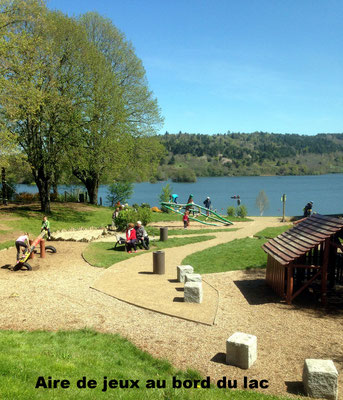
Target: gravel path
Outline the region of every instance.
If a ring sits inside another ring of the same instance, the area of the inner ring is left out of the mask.
[[[216,380],[224,376],[241,381],[245,375],[250,379],[268,379],[270,387],[263,392],[279,394],[288,394],[297,389],[301,380],[304,358],[316,358],[333,359],[340,374],[339,391],[343,393],[342,373],[343,369],[342,328],[342,314],[326,314],[319,310],[286,305],[265,288],[263,271],[246,272],[242,271],[206,275],[205,279],[219,291],[220,295],[216,325],[207,326],[171,317],[131,305],[89,288],[107,271],[89,266],[80,255],[88,244],[73,242],[55,242],[58,253],[43,259],[37,258],[31,261],[33,272],[14,272],[0,268],[0,300],[3,305],[0,320],[0,329],[34,330],[39,329],[54,330],[90,327],[102,332],[119,333],[154,356],[168,359],[178,368],[197,368],[202,374]],[[225,340],[237,330],[256,335],[258,339],[258,361],[248,370],[242,370],[224,364]],[[249,236],[267,226],[280,225],[275,218],[256,218],[238,231],[231,233],[233,237]],[[220,232],[217,239],[168,250],[175,251],[175,259],[227,239],[230,232],[224,233]],[[0,252],[1,265],[10,264],[15,258],[14,248]],[[126,269],[138,261],[139,256],[126,261]]]

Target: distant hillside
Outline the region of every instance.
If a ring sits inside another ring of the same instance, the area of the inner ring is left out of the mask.
[[[279,134],[260,132],[255,132],[250,134],[240,133],[231,133],[210,135],[181,133],[175,134],[166,133],[159,138],[168,151],[168,155],[162,160],[156,179],[161,180],[170,178],[176,181],[195,181],[198,176],[241,176],[264,175],[300,175],[334,173],[343,173],[343,134],[319,134],[312,136],[293,134]]]

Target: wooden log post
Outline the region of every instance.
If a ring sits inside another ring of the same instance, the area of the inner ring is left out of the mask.
[[[40,258],[45,258],[46,251],[45,250],[45,241],[43,238],[40,242]]]
[[[34,251],[32,251],[29,257],[29,259],[33,259],[34,257]],[[29,246],[31,246],[33,242],[33,240],[31,239],[29,239]]]

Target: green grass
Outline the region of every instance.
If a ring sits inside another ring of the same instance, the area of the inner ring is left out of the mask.
[[[77,210],[67,204],[53,203],[52,206],[52,213],[48,217],[52,231],[56,231],[62,229],[96,227],[104,226],[110,223],[112,219],[112,211],[110,208],[87,205],[88,206],[77,205]],[[10,216],[15,219],[8,220],[4,219],[4,223],[14,230],[28,232],[34,235],[38,235],[40,231],[41,223],[44,213],[37,210],[34,210],[28,206],[29,207],[19,207],[10,211],[0,212],[0,219],[2,215]]]
[[[181,381],[203,379],[198,372],[192,370],[182,371],[174,369],[168,361],[156,359],[147,353],[140,350],[127,340],[115,334],[102,334],[87,330],[74,331],[48,332],[39,331],[29,332],[0,331],[0,396],[2,400],[53,399],[104,399],[102,398],[133,400],[148,399],[172,399],[181,400],[185,399],[206,400],[226,399],[245,400],[283,400],[287,398],[266,395],[252,391],[237,391],[218,389],[213,386],[209,389],[173,389],[172,384],[173,377]],[[139,388],[117,389],[108,388],[106,392],[102,392],[105,375],[109,379],[124,380],[139,380],[138,384]],[[43,377],[47,381],[49,376],[53,379],[68,380],[70,384],[69,388],[46,389],[41,387],[35,388],[39,377]],[[94,380],[98,385],[94,388],[78,388],[76,383],[84,377],[88,380]],[[145,388],[147,380],[158,380],[165,383],[166,388]]]
[[[292,225],[267,228],[255,234],[255,238],[251,238],[237,239],[233,241],[212,247],[188,256],[181,262],[184,264],[189,264],[195,267],[197,273],[203,274],[255,268],[265,268],[268,257],[261,247],[269,238],[273,238],[289,229]]]
[[[6,249],[12,246],[14,246],[14,239],[13,241],[11,240],[9,241],[1,242],[0,245],[0,250]]]
[[[237,239],[227,243],[221,244],[199,252],[194,253],[186,257],[182,262],[182,264],[188,264],[193,266],[196,272],[201,274],[223,272],[227,271],[240,270],[254,268],[263,268],[266,266],[267,254],[260,248],[268,239],[248,238]]]
[[[168,235],[170,236],[183,235],[204,234],[220,232],[236,231],[237,230],[241,228],[232,228],[210,229],[185,229],[179,228],[181,229],[168,229]],[[160,229],[155,227],[149,227],[149,225],[146,229],[149,235],[159,236],[160,232]]]
[[[275,227],[265,228],[264,230],[257,232],[254,236],[258,238],[263,238],[270,239],[275,237],[288,230],[294,226],[292,225],[284,225],[279,227]]]
[[[152,213],[153,217],[152,222],[169,221],[181,221],[182,223],[182,216],[181,214],[171,213],[158,213],[154,212]],[[252,221],[251,219],[247,218],[229,217],[226,215],[221,215],[226,219],[227,219],[232,222],[243,222]],[[209,219],[206,221],[209,222],[218,223],[215,221],[211,221],[213,220]],[[205,217],[201,217],[201,219],[205,220]],[[189,221],[192,223],[192,220]]]
[[[140,251],[137,253],[128,254],[125,250],[125,246],[121,245],[114,250],[114,243],[104,242],[94,242],[89,244],[83,253],[83,256],[87,262],[94,266],[106,268],[118,262],[137,256],[146,252]],[[194,236],[196,237],[175,238],[169,239],[164,242],[156,241],[151,243],[149,252],[165,249],[166,248],[177,247],[199,242],[206,241],[215,238],[215,236]]]

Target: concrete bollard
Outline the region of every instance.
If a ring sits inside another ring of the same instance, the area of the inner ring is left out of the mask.
[[[246,334],[241,332],[236,332],[227,339],[226,346],[226,364],[234,365],[243,369],[247,369],[250,368],[257,358],[257,337],[253,335]]]
[[[186,273],[185,278],[185,283],[190,282],[202,282],[202,276],[199,274],[190,273]]]
[[[46,253],[45,248],[45,241],[43,238],[40,242],[40,258],[45,258]]]
[[[160,227],[160,241],[167,241],[168,239],[168,227]]]
[[[165,274],[165,252],[163,251],[156,251],[154,252],[153,253],[153,273],[162,275]]]
[[[188,274],[192,274],[194,271],[192,266],[188,265],[179,265],[181,266],[177,266],[177,281],[180,282],[185,282],[185,276],[188,272]]]
[[[338,373],[336,368],[332,360],[312,359],[306,359],[304,363],[303,374],[303,383],[306,394],[310,397],[317,398],[333,400],[338,400]]]
[[[203,298],[203,294],[202,283],[200,282],[186,282],[184,286],[184,302],[193,303],[202,303]]]

